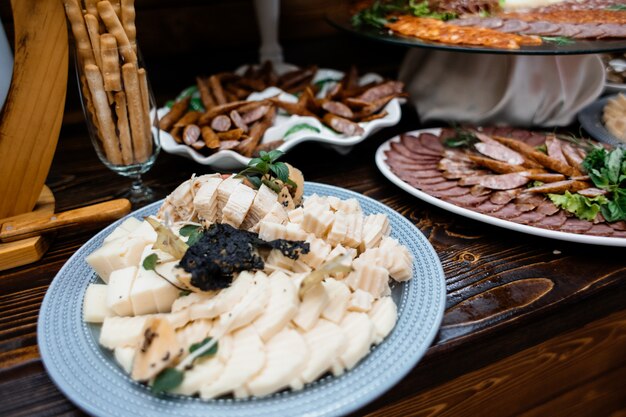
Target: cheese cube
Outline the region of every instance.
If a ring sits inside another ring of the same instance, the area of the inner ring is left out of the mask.
[[[141,256],[143,251],[150,243],[144,237],[140,236],[133,237],[129,236],[111,241],[93,252],[86,259],[87,262],[103,280],[108,283],[109,277],[112,271],[132,266],[137,266],[143,258]]]
[[[141,221],[133,217],[130,217],[123,222],[108,236],[104,239],[104,243],[107,243],[113,240],[117,239],[121,237],[125,237],[142,223]]]
[[[102,325],[99,339],[99,343],[104,347],[110,349],[127,346],[133,347],[137,347],[144,335],[143,332],[146,320],[152,316],[125,317],[106,317]]]
[[[113,271],[110,275],[107,294],[107,305],[117,316],[128,316],[133,315],[133,310],[130,295],[131,289],[137,274],[138,267],[134,266],[129,267]]]
[[[131,289],[130,296],[134,314],[139,315],[154,313],[164,313],[170,311],[173,303],[179,295],[180,290],[173,285],[165,278],[159,275],[154,271],[145,269],[140,267]],[[152,253],[151,248],[146,248],[141,259],[144,259]]]
[[[91,284],[87,287],[83,301],[83,317],[86,322],[97,323],[103,322],[105,318],[115,315],[107,306],[106,300],[107,294],[107,285],[101,284]]]

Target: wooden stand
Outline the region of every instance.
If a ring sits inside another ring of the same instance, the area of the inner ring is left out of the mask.
[[[53,236],[49,235],[41,235],[7,243],[0,243],[0,271],[28,264],[39,260],[47,250],[50,245]],[[50,189],[45,185],[32,212],[3,219],[0,219],[0,224],[16,221],[34,219],[38,218],[42,215],[50,215],[54,213],[55,207],[55,199]]]
[[[67,84],[68,58],[68,43],[66,23],[62,2],[58,0],[11,0],[15,31],[15,48],[14,71],[10,89],[0,117],[0,224],[10,220],[35,218],[41,215],[54,213],[54,198],[49,188],[44,185],[54,154],[62,122]],[[14,242],[0,244],[0,271],[39,260],[50,244],[50,237],[36,236]]]

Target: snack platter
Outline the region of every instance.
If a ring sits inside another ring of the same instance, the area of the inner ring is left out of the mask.
[[[344,7],[335,13],[326,15],[327,20],[337,28],[368,39],[373,40],[398,44],[406,46],[449,51],[500,54],[529,55],[559,55],[582,54],[591,54],[607,52],[618,52],[626,50],[626,39],[621,38],[609,39],[569,39],[564,43],[557,39],[553,41],[545,40],[539,45],[522,45],[517,49],[510,49],[497,47],[477,46],[444,43],[425,40],[410,36],[406,36],[389,30],[375,28],[368,26],[354,27],[352,23],[353,14],[348,7]]]
[[[393,149],[404,140],[401,136],[397,136],[382,144],[377,150],[375,160],[379,169],[384,176],[400,188],[423,201],[459,215],[478,221],[518,232],[554,239],[579,243],[605,246],[626,247],[626,238],[621,236],[626,234],[622,229],[617,232],[618,237],[592,235],[572,232],[573,228],[568,231],[557,228],[538,227],[528,223],[516,221],[516,216],[529,215],[525,212],[513,213],[506,218],[496,217],[486,211],[480,212],[465,204],[457,203],[453,200],[462,196],[446,197],[444,190],[435,197],[430,191],[421,189],[419,185],[411,185],[398,170],[392,167],[388,158],[389,152],[396,153]],[[415,169],[425,169],[432,174],[433,180],[439,181],[435,177],[441,176],[442,180],[446,181],[442,173],[436,174],[438,157],[424,163],[424,165],[434,163],[433,168],[420,167],[420,163],[415,163]],[[443,131],[439,128],[412,131],[405,134],[411,137],[418,137],[422,134],[438,137]],[[585,221],[574,218],[573,225]],[[429,179],[420,179],[419,182],[429,183]],[[485,199],[485,204],[489,204],[489,199]]]
[[[621,141],[612,134],[608,130],[603,122],[603,110],[612,97],[613,96],[607,96],[596,101],[586,107],[578,113],[578,120],[582,127],[595,139],[601,142],[614,146],[626,146],[625,142]]]
[[[168,200],[160,201],[137,211],[100,232],[73,255],[54,280],[43,302],[38,324],[38,342],[45,367],[58,387],[83,410],[93,415],[173,415],[198,416],[210,413],[227,416],[309,415],[314,416],[342,415],[357,409],[386,391],[411,370],[435,337],[443,315],[446,291],[443,270],[434,250],[425,237],[405,218],[382,204],[356,193],[323,184],[305,183],[305,199],[318,196],[357,200],[365,215],[382,214],[389,219],[391,236],[407,248],[412,258],[412,279],[391,286],[390,296],[397,306],[397,320],[390,334],[376,346],[355,366],[338,376],[327,375],[294,391],[287,390],[259,397],[245,398],[224,397],[213,400],[170,394],[153,394],[146,386],[131,379],[116,362],[113,352],[98,345],[98,339],[102,343],[101,325],[83,322],[83,315],[91,313],[93,304],[82,305],[93,284],[101,285],[102,281],[86,262],[104,244],[119,235],[121,226],[130,222],[139,224],[141,218],[169,210]]]
[[[282,110],[278,110],[274,120],[264,133],[260,142],[260,146],[266,146],[270,149],[276,149],[286,152],[304,142],[314,142],[323,144],[332,148],[341,153],[348,153],[352,147],[383,128],[397,124],[401,116],[401,98],[392,98],[380,111],[381,117],[365,122],[357,123],[362,129],[354,134],[342,134],[330,128],[324,124],[316,117],[302,115],[290,114]],[[192,147],[178,141],[167,131],[161,129],[160,134],[162,148],[165,152],[189,158],[202,165],[208,165],[218,169],[231,169],[242,168],[250,161],[250,157],[242,154],[235,149],[223,149],[211,154],[202,153]],[[320,83],[324,86],[320,94],[328,92],[337,84],[327,80],[341,80],[346,74],[340,71],[331,69],[316,69],[310,81],[311,85]],[[264,90],[250,94],[245,100],[252,102],[268,100],[276,97],[287,102],[296,103],[299,99],[294,95],[275,87],[269,87]],[[383,82],[383,78],[376,74],[370,73],[361,75],[358,79],[359,86]],[[297,67],[287,64],[277,64],[275,68],[277,75],[282,75],[292,71],[298,71]],[[170,112],[169,107],[163,107],[158,110],[159,119]],[[245,74],[247,66],[236,69],[235,74],[240,75]],[[297,129],[305,125],[305,129]]]

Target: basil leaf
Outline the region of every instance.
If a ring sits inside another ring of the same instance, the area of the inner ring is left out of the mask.
[[[618,184],[620,175],[622,159],[624,158],[624,156],[621,149],[617,148],[608,154],[608,157],[606,162],[607,170],[607,176],[610,182],[614,184]]]
[[[212,338],[208,337],[203,340],[203,341],[196,343],[192,344],[189,349],[189,352],[192,353],[206,345],[212,341]],[[217,343],[205,352],[200,355],[199,357],[205,357],[212,356],[216,354],[218,350],[218,343],[216,342]]]
[[[316,81],[314,84],[313,84],[316,89],[321,89],[325,84],[333,82],[336,83],[341,81],[341,79],[327,78]]]
[[[181,228],[179,233],[182,236],[188,237],[187,242],[188,247],[194,245],[200,238],[202,236],[203,230],[201,226],[190,225],[186,225]]]
[[[142,265],[145,270],[155,270],[157,263],[159,259],[157,254],[153,253],[153,254],[149,255],[143,260]]]
[[[258,177],[248,177],[248,180],[253,184],[256,189],[258,189],[261,187],[262,183],[261,179]]]
[[[263,150],[259,152],[260,159],[263,161],[267,162],[271,162],[269,154],[265,151],[263,151]]]
[[[189,108],[194,111],[202,112],[206,112],[203,104],[200,98],[194,97],[190,100]]]
[[[179,101],[193,95],[194,93],[198,92],[198,87],[195,85],[189,87],[185,89],[176,97],[176,101]]]
[[[280,150],[276,149],[275,150],[271,150],[269,153],[270,162],[273,163],[283,155],[284,155],[284,152]]]
[[[275,174],[276,174],[277,178],[284,182],[288,181],[289,173],[289,169],[285,163],[281,162],[278,162],[270,166],[271,171]]]
[[[318,133],[320,133],[320,129],[318,129],[318,128],[305,123],[301,123],[293,126],[287,130],[283,136],[286,138],[287,137],[297,132],[304,130],[309,130]]]
[[[175,388],[179,386],[182,382],[184,378],[184,373],[180,371],[173,368],[166,368],[157,375],[151,387],[151,391],[158,394],[159,393],[170,391]]]

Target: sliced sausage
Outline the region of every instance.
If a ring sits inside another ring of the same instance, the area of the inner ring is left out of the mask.
[[[524,185],[530,181],[527,177],[518,173],[509,173],[511,174],[506,174],[486,176],[481,177],[480,185],[484,187],[496,190],[508,190],[520,187]]]

